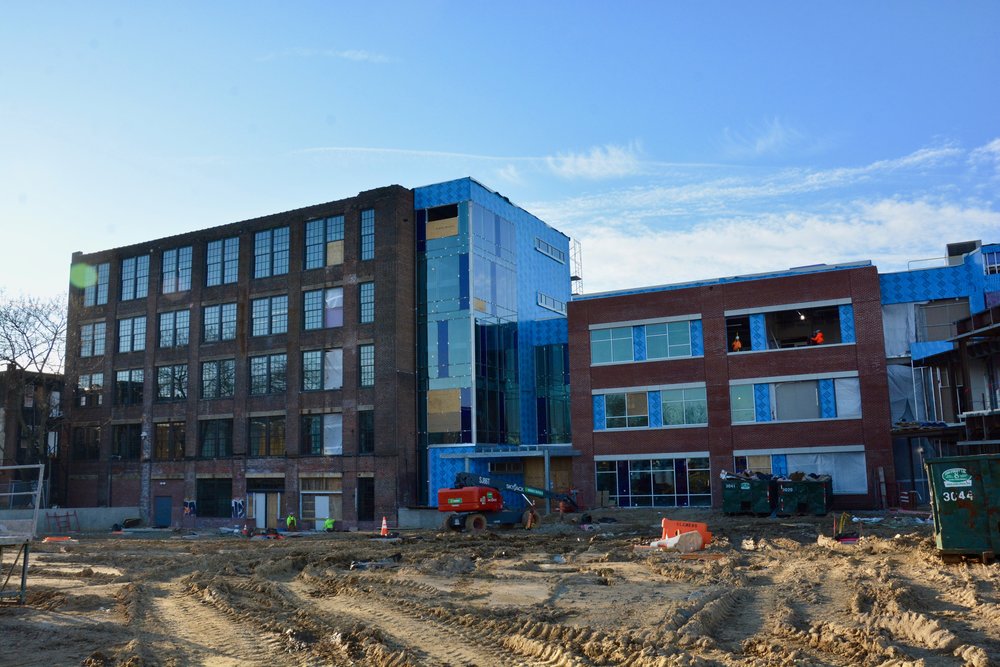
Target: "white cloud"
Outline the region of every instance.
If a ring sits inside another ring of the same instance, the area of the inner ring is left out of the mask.
[[[562,153],[545,158],[550,170],[559,177],[566,179],[575,179],[579,178],[592,180],[624,177],[638,173],[640,169],[640,148],[634,141],[626,146],[611,145],[597,146],[584,153]]]
[[[301,48],[292,48],[281,51],[270,53],[257,58],[257,62],[267,62],[280,59],[293,58],[328,58],[349,60],[357,62],[382,63],[391,62],[391,58],[383,54],[364,50],[344,50]]]
[[[975,206],[925,200],[906,201],[887,198],[871,201],[851,202],[838,211],[807,213],[803,212],[715,218],[685,230],[627,229],[600,224],[580,226],[573,235],[582,242],[585,259],[583,274],[585,292],[592,292],[639,287],[788,269],[792,266],[871,260],[882,271],[905,270],[907,260],[943,256],[947,242],[977,239],[990,240],[1000,226],[1000,212]]]
[[[522,176],[519,170],[514,164],[508,163],[496,172],[497,178],[511,184],[519,184],[523,182]]]
[[[971,151],[969,155],[969,163],[975,169],[982,167],[992,170],[994,176],[1000,176],[1000,138],[995,138],[990,142]]]
[[[734,157],[755,157],[779,154],[794,146],[801,145],[805,140],[805,134],[783,122],[778,118],[774,118],[767,121],[761,126],[751,126],[747,132],[740,132],[728,127],[723,130],[724,142],[724,148],[727,154]]]

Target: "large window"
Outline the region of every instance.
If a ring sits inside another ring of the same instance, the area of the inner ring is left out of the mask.
[[[148,255],[123,259],[121,263],[121,301],[145,298],[148,294],[149,270],[149,259]]]
[[[140,369],[128,369],[116,371],[115,388],[115,404],[124,406],[131,405],[141,405],[143,400],[144,371]]]
[[[146,327],[146,316],[139,316],[141,317],[128,318],[118,320],[118,353],[126,353],[136,351],[141,351],[145,349]]]
[[[819,386],[816,380],[794,381],[774,383],[772,387],[774,402],[772,409],[777,421],[819,419],[821,415],[819,400]]]
[[[683,389],[661,390],[663,426],[686,425],[703,425],[708,423],[706,391],[705,387]]]
[[[343,349],[336,348],[328,350],[310,350],[302,353],[302,387],[303,391],[311,391],[339,389],[343,386]]]
[[[281,416],[267,416],[265,417],[251,417],[249,424],[249,456],[253,457],[270,456],[284,456],[286,451],[286,439],[285,418]]]
[[[627,326],[614,328],[591,330],[591,346],[592,364],[633,361],[632,327]]]
[[[648,401],[646,392],[630,392],[626,393],[605,394],[606,418],[606,425],[607,429],[618,428],[648,427]]]
[[[916,327],[916,340],[922,342],[947,340],[957,335],[956,322],[969,317],[970,313],[968,298],[938,300],[916,305],[915,309]]]
[[[536,237],[535,240],[535,249],[545,255],[565,265],[566,257],[565,252],[540,238]]]
[[[206,286],[214,286],[238,282],[239,240],[238,236],[214,241],[208,242],[206,249]]]
[[[337,287],[303,292],[303,325],[305,330],[313,330],[325,328],[339,327],[343,325],[343,287]]]
[[[171,312],[159,313],[159,348],[182,347],[189,343],[190,310],[184,310]]]
[[[276,296],[251,300],[251,336],[259,336],[287,333],[288,309],[288,299],[287,295]]]
[[[801,347],[823,344],[832,344],[844,342],[841,335],[840,308],[837,304],[813,307],[805,306],[794,309],[728,316],[726,320],[727,334],[726,345],[729,352],[740,352]]]
[[[203,342],[216,342],[224,340],[232,340],[236,339],[237,303],[228,303],[203,307]]]
[[[336,413],[334,414],[310,415],[304,416],[302,421],[303,455],[341,455],[343,451],[343,425],[342,414]]]
[[[284,393],[287,389],[287,354],[278,354],[254,357],[250,357],[250,394],[259,395],[275,393]]]
[[[232,479],[198,479],[196,489],[196,507],[197,515],[203,517],[228,518],[232,516]]]
[[[375,287],[374,282],[364,282],[359,285],[359,321],[362,323],[369,323],[374,322],[375,316]]]
[[[745,384],[743,385],[734,385],[730,387],[731,419],[732,423],[738,423],[751,422],[755,421],[755,412],[754,389],[752,384]]]
[[[366,209],[361,211],[360,260],[369,260],[374,258],[375,250],[375,213],[374,209]]]
[[[103,263],[95,266],[94,280],[92,283],[84,287],[83,296],[83,305],[87,307],[106,304],[108,302],[109,282],[109,263]]]
[[[557,313],[565,315],[566,313],[566,303],[558,300],[551,296],[539,291],[536,294],[536,301],[537,305]]]
[[[167,422],[155,424],[154,458],[158,460],[182,460],[185,456],[185,422]]]
[[[864,451],[843,451],[861,447],[841,446],[825,450],[820,447],[810,448],[809,453],[788,453],[782,450],[764,450],[734,456],[734,469],[739,472],[748,471],[784,476],[792,472],[812,473],[819,475],[831,475],[833,494],[864,494],[868,493],[867,468]]]
[[[233,421],[226,419],[204,420],[199,422],[199,456],[206,458],[224,458],[232,456]]]
[[[188,372],[185,364],[177,365],[157,366],[157,401],[172,401],[185,399],[187,395]]]
[[[287,274],[289,269],[289,231],[287,227],[273,229],[257,232],[254,237],[254,279]]]
[[[234,395],[235,381],[235,359],[204,361],[201,366],[201,381],[202,391],[201,398],[206,399],[211,399],[231,397]]]
[[[375,379],[374,345],[369,344],[358,346],[359,362],[359,380],[360,386],[373,386]]]
[[[177,249],[165,250],[162,256],[162,292],[166,294],[190,290],[191,286],[192,264],[192,246]]]
[[[663,359],[676,357],[691,356],[691,327],[689,321],[649,324],[645,326],[646,339],[647,359]]]
[[[93,406],[98,406],[103,404],[103,391],[104,377],[103,373],[93,373],[89,374],[81,374],[78,378],[77,389],[78,405],[82,407]]]
[[[106,323],[102,322],[86,324],[80,326],[80,339],[81,343],[80,356],[85,357],[99,356],[103,355],[105,351],[106,329]]]
[[[358,419],[358,454],[370,454],[375,452],[375,435],[374,410],[368,409],[361,410],[359,409],[357,413]]]
[[[343,263],[344,216],[340,215],[324,219],[310,221],[305,224],[305,269],[312,269],[327,266],[338,265]]]
[[[72,458],[75,460],[97,460],[100,456],[100,444],[101,428],[98,426],[83,426],[73,428],[72,435]]]
[[[137,423],[135,424],[122,424],[113,426],[113,437],[112,454],[123,460],[136,460],[140,458],[142,446],[142,425]]]
[[[983,253],[984,265],[984,270],[987,275],[995,275],[1000,274],[1000,251],[989,251]]]
[[[596,460],[596,481],[598,493],[607,493],[609,499],[622,507],[710,506],[711,500],[709,459],[705,457],[651,458],[647,459],[625,460]]]

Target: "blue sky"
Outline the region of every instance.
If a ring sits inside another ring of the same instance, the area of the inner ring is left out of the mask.
[[[382,2],[0,3],[0,218],[4,231],[0,284],[7,292],[47,296],[66,290],[71,252],[99,250],[328,201],[394,182],[410,187],[471,175],[582,242],[584,287],[587,292],[780,269],[803,264],[871,259],[886,271],[905,268],[908,260],[941,256],[948,241],[1000,239],[1000,2],[803,3],[515,2]]]

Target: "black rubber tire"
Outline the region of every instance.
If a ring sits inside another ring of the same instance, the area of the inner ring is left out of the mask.
[[[461,529],[455,527],[452,523],[452,519],[458,515],[455,513],[445,513],[444,518],[442,524],[442,530],[449,531],[457,531]]]
[[[481,533],[487,530],[487,521],[485,515],[478,513],[477,513],[466,516],[465,525],[466,530],[471,533]]]

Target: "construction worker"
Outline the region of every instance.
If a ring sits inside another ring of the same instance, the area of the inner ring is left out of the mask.
[[[290,512],[286,519],[286,527],[288,531],[293,531],[297,530],[297,522],[296,518],[294,514]]]
[[[742,350],[742,343],[740,339],[739,333],[735,333],[735,338],[732,344],[732,352],[738,352]]]
[[[808,339],[808,343],[811,345],[820,345],[824,344],[824,337],[823,333],[819,328],[813,332],[813,336]]]
[[[324,526],[325,532],[334,532],[334,528],[335,522],[334,518],[330,517],[325,518]]]

